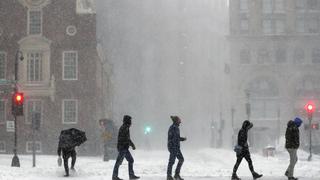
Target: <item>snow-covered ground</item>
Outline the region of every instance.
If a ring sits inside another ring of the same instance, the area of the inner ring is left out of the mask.
[[[233,151],[218,149],[205,149],[201,150],[184,150],[185,163],[183,167],[181,175],[190,180],[197,179],[216,179],[223,180],[230,179],[230,177],[235,160],[235,155]],[[41,155],[37,156],[37,167],[32,168],[32,159],[31,155],[19,155],[21,166],[20,168],[14,168],[10,166],[11,164],[12,155],[0,155],[0,180],[51,180],[64,179],[64,168],[57,166],[57,156],[49,156]],[[156,180],[165,179],[166,173],[166,168],[168,160],[168,153],[165,151],[149,151],[137,150],[139,151],[131,151],[135,159],[135,165],[134,167],[136,174],[146,180]],[[70,179],[79,180],[106,180],[111,178],[114,161],[103,162],[101,157],[83,157],[79,156],[77,160],[76,167],[76,172],[71,174]],[[253,154],[252,157],[256,171],[265,175],[265,180],[275,180],[286,179],[283,175],[288,163],[288,153],[284,151],[278,153],[275,157],[263,158],[260,154]],[[299,151],[299,160],[296,169],[296,176],[303,180],[320,180],[320,156],[314,156],[313,161],[309,162],[306,160],[308,156],[307,152]],[[239,168],[238,175],[247,179],[252,179],[245,160]],[[119,176],[128,180],[127,169],[127,164],[125,160],[121,167]]]

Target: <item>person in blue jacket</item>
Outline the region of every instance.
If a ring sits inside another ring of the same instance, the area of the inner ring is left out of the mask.
[[[180,146],[180,141],[184,141],[187,139],[184,137],[180,137],[180,131],[179,127],[181,123],[181,119],[177,116],[170,116],[171,120],[172,118],[173,123],[170,127],[168,133],[168,150],[170,153],[169,161],[167,169],[167,180],[173,180],[172,173],[172,168],[175,162],[176,157],[178,159],[178,163],[175,171],[175,175],[174,176],[175,180],[183,180],[180,176],[180,171],[184,161],[184,158],[181,151]]]

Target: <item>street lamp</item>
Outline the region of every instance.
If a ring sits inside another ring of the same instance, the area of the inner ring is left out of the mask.
[[[14,119],[14,129],[15,127],[14,134],[14,150],[13,148],[14,157],[13,157],[11,166],[14,167],[20,167],[20,163],[19,159],[17,155],[17,115],[14,111],[13,113]],[[24,59],[23,54],[20,50],[17,50],[15,58],[15,62],[14,71],[15,69],[14,76],[14,95],[18,93],[18,89],[17,85],[18,81],[18,66],[19,60],[22,61]]]

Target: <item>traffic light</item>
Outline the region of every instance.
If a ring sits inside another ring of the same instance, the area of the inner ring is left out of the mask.
[[[15,116],[23,116],[23,110],[24,98],[24,94],[20,92],[15,92],[12,97],[12,114]]]
[[[144,131],[145,136],[146,135],[151,133],[152,132],[152,128],[149,126],[145,126]]]
[[[312,117],[312,113],[313,114],[315,110],[315,106],[313,102],[309,101],[311,102],[309,102],[305,105],[305,109],[307,113],[309,118]]]

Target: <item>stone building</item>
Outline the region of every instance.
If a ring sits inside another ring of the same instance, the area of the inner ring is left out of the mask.
[[[79,152],[85,154],[97,154],[100,150],[98,129],[99,127],[98,120],[106,116],[105,111],[106,106],[104,99],[106,83],[103,66],[97,51],[95,2],[90,0],[0,0],[0,7],[0,95],[0,153],[11,153],[13,148],[13,117],[11,113],[11,94],[13,90],[12,85],[14,74],[14,60],[23,56],[23,61],[19,61],[18,70],[18,90],[24,93],[25,97],[24,108],[24,116],[18,117],[17,121],[18,135],[18,153],[31,153],[31,119],[34,112],[41,113],[41,128],[36,134],[36,149],[38,153],[49,154],[56,154],[59,133],[63,129],[74,127],[86,131],[88,141],[79,148]]]
[[[279,137],[283,136],[288,120],[298,116],[304,119],[304,124],[308,126],[308,123],[304,107],[307,102],[312,101],[319,107],[320,83],[320,50],[319,46],[320,40],[320,1],[316,0],[230,0],[230,35],[227,37],[230,44],[230,60],[229,64],[230,70],[229,74],[231,94],[229,101],[233,119],[234,129],[239,128],[242,121],[248,118],[254,122],[255,127],[251,136],[252,145],[257,148],[277,144]],[[314,115],[314,123],[318,123],[320,116],[318,109]],[[319,132],[314,130],[314,138],[318,138]],[[305,132],[305,128],[302,128],[303,137],[307,137]],[[307,141],[303,138],[303,145],[307,145]]]

